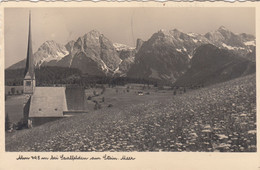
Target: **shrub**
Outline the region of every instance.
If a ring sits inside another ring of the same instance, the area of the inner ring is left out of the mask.
[[[101,94],[105,94],[104,93],[106,89],[104,85],[102,88]]]
[[[88,96],[87,100],[91,100],[93,98],[90,96]]]
[[[176,93],[176,90],[174,90],[173,95],[176,95],[177,91]]]
[[[103,98],[102,96],[102,102],[106,101],[105,100],[104,96]]]
[[[97,93],[94,89],[93,94],[95,96],[97,96]]]
[[[101,109],[101,106],[97,101],[94,107],[94,111],[95,110]]]
[[[11,93],[14,94],[15,94],[15,88],[11,88]]]
[[[98,109],[101,109],[101,104],[98,103]]]
[[[5,119],[5,131],[7,131],[11,129],[12,127],[12,122],[10,121],[8,113],[7,112]]]
[[[22,118],[17,124],[16,126],[16,130],[21,130],[27,128],[27,121],[26,120]]]
[[[109,103],[108,107],[112,107],[114,105],[110,104]]]

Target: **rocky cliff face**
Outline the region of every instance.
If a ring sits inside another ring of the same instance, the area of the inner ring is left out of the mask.
[[[146,41],[139,39],[136,42],[136,47],[130,47],[126,45],[117,43],[113,43],[101,33],[95,30],[93,30],[75,40],[70,41],[64,46],[52,41],[48,41],[41,45],[39,49],[34,53],[35,57],[35,64],[37,67],[48,66],[54,66],[78,68],[85,74],[94,75],[127,76],[138,78],[147,78],[165,80],[174,82],[188,70],[192,63],[190,62],[199,47],[206,44],[211,44],[220,49],[224,49],[230,51],[236,56],[245,58],[252,61],[255,61],[255,38],[253,35],[245,34],[236,34],[222,26],[214,31],[205,34],[205,35],[194,33],[185,33],[175,29],[167,31],[165,30],[161,30],[155,33]],[[8,68],[10,69],[23,68],[25,64],[25,59]]]
[[[136,42],[136,51],[139,51],[144,42],[142,39],[138,38]]]
[[[127,73],[129,69],[134,62],[137,51],[136,48],[125,45],[124,44],[114,43],[114,47],[115,47],[118,53],[121,60],[121,62],[119,66],[118,70],[116,70],[115,75],[120,76],[126,76]]]
[[[251,35],[245,34],[235,34],[230,31],[222,26],[215,31],[208,33],[204,35],[193,33],[184,33],[176,29],[168,31],[164,30],[161,30],[153,35],[148,41],[144,42],[142,46],[138,51],[136,55],[135,61],[129,69],[128,76],[138,78],[142,78],[146,77],[159,79],[166,80],[170,80],[173,82],[183,75],[187,70],[190,66],[189,60],[193,58],[197,48],[203,45],[207,44],[211,44],[218,48],[227,50],[231,52],[238,57],[242,57],[255,62],[255,37]]]
[[[93,30],[83,36],[78,38],[77,41],[70,41],[66,46],[66,47],[69,52],[69,56],[63,60],[62,59],[58,65],[64,65],[64,64],[69,67],[78,68],[82,68],[83,73],[86,73],[86,69],[84,68],[85,66],[91,64],[89,63],[84,63],[88,61],[95,62],[97,67],[96,69],[100,69],[105,73],[113,72],[114,71],[118,68],[121,61],[118,54],[111,41],[108,39],[102,34],[97,31]],[[81,60],[83,61],[85,62],[81,62]]]
[[[176,48],[176,44],[172,35],[167,32],[161,30],[154,34],[148,41],[144,42],[142,46],[136,55],[135,62],[130,69],[127,76],[137,78],[165,79],[169,80],[174,81],[181,75],[185,72],[188,66],[189,58],[187,53],[181,51]]]
[[[63,45],[59,44],[54,41],[47,41],[41,45],[37,51],[37,52],[34,53],[34,59],[35,65],[39,67],[40,66],[44,63],[47,63],[51,61],[56,61],[56,62],[60,60],[65,56],[69,54],[68,50]]]
[[[252,52],[252,48],[253,48],[250,43],[250,41],[253,45],[255,40],[254,36],[246,34],[236,34],[232,32],[223,26],[220,27],[220,28],[213,32],[208,32],[210,33],[205,34],[205,36],[209,41],[212,44],[218,47],[229,50],[233,51],[236,54],[242,57],[246,57],[247,53]]]
[[[175,82],[175,85],[182,86],[201,85],[205,85],[217,83],[230,80],[238,77],[253,73],[255,72],[255,63],[244,58],[237,56],[234,52],[227,50],[219,48],[211,44],[207,44],[201,46],[197,48],[195,53],[191,61],[191,65],[187,72]]]

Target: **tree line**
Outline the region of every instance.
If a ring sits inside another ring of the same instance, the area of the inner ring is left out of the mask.
[[[144,84],[158,86],[159,82],[155,80],[150,79],[136,78],[123,77],[113,76],[94,76],[86,74],[82,74],[82,73],[79,69],[75,68],[69,68],[53,66],[42,66],[44,67],[37,68],[35,69],[36,85],[38,86],[42,86],[65,85],[69,85],[88,86],[86,87],[91,86],[92,87],[97,85],[98,84],[107,84],[111,87],[113,87],[119,85],[124,85],[128,83]],[[23,85],[24,71],[24,69],[8,70],[9,69],[5,70],[5,85],[10,86],[19,86]]]

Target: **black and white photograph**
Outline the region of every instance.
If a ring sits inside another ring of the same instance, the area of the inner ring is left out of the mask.
[[[43,7],[21,8],[11,7],[4,9],[4,58],[5,152],[105,152],[162,152],[171,153],[190,152],[211,153],[215,152],[242,153],[257,153],[256,88],[256,10],[252,7],[128,7],[121,8],[107,7]]]

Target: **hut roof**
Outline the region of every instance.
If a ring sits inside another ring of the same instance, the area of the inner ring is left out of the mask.
[[[30,107],[29,117],[63,117],[63,111],[67,111],[67,105],[65,93],[65,87],[36,87],[33,95],[31,100]]]

